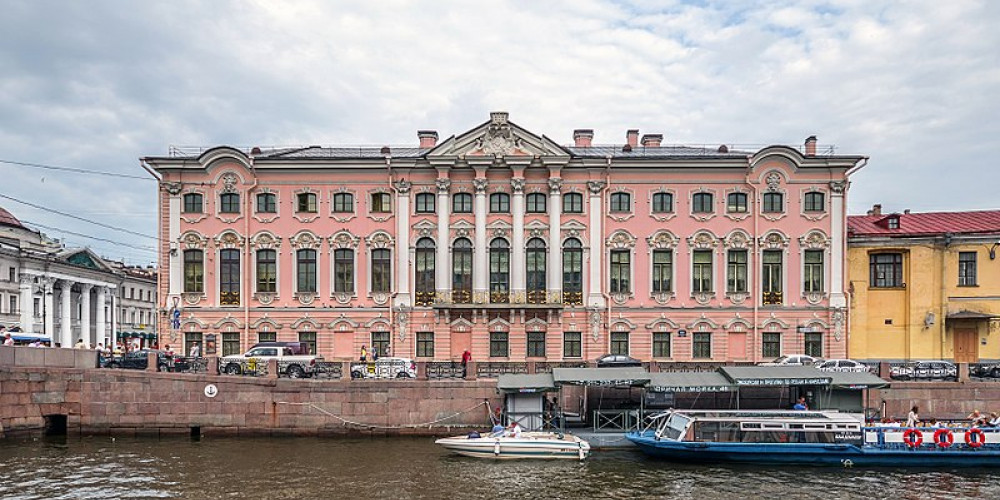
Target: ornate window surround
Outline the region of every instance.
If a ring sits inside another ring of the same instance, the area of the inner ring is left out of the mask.
[[[800,273],[801,277],[799,285],[801,296],[811,305],[818,305],[829,296],[829,290],[831,262],[831,251],[830,247],[832,240],[821,230],[817,229],[813,229],[798,239],[799,245]],[[806,293],[804,289],[805,282],[804,278],[805,254],[806,250],[823,250],[823,292]]]
[[[830,202],[830,194],[829,190],[817,185],[813,185],[800,190],[800,212],[803,218],[812,221],[819,221],[830,215],[829,212],[828,206]],[[824,209],[819,212],[810,212],[805,210],[805,197],[807,193],[822,193],[824,196]]]
[[[205,189],[197,187],[190,187],[182,190],[179,194],[181,205],[180,217],[184,222],[194,224],[208,217],[208,205],[209,199]],[[202,197],[202,211],[199,213],[186,213],[183,211],[184,195],[187,194],[200,194]]]
[[[280,207],[281,197],[279,191],[268,187],[260,187],[255,190],[253,200],[253,213],[252,217],[257,221],[261,223],[269,223],[279,218],[281,210]],[[257,194],[273,194],[275,197],[275,205],[277,209],[275,213],[261,213],[257,204]]]
[[[688,248],[688,259],[690,274],[693,281],[693,268],[694,262],[693,255],[695,250],[709,250],[712,254],[712,290],[709,292],[695,292],[691,283],[686,284],[690,292],[690,297],[696,301],[700,306],[708,305],[716,296],[716,291],[719,285],[718,278],[718,269],[719,261],[716,249],[719,243],[719,238],[707,229],[703,229],[696,232],[686,239]]]
[[[357,277],[358,248],[362,239],[346,230],[341,230],[328,237],[329,248],[328,251],[328,256],[330,264],[329,269],[329,286],[330,296],[336,300],[339,304],[347,304],[357,297],[357,292],[358,288]],[[335,285],[336,273],[335,251],[339,249],[348,249],[352,250],[353,263],[352,264],[353,274],[352,278],[353,282],[352,292],[336,292]]]
[[[706,222],[717,216],[719,199],[717,190],[703,187],[699,187],[689,191],[687,196],[690,217],[701,222]],[[712,211],[708,213],[697,213],[693,211],[694,207],[693,199],[695,194],[699,194],[700,193],[706,193],[712,195]]]
[[[636,203],[637,203],[635,191],[633,189],[623,186],[615,186],[608,190],[607,202],[608,206],[605,207],[607,215],[611,219],[619,222],[623,222],[635,217],[636,207]],[[619,193],[627,193],[629,196],[629,212],[611,212],[611,199],[613,195]]]
[[[178,244],[178,252],[181,257],[182,275],[182,280],[184,279],[183,258],[183,252],[186,250],[200,250],[203,252],[202,265],[202,292],[182,292],[182,296],[186,304],[191,305],[195,305],[202,301],[206,296],[206,292],[208,284],[205,269],[207,257],[207,250],[209,239],[195,230],[188,230],[179,237]]]
[[[329,211],[329,216],[336,221],[342,223],[346,223],[357,217],[358,205],[357,191],[344,187],[328,191]],[[334,212],[334,194],[345,193],[352,195],[352,210],[349,212]]]
[[[733,304],[738,305],[743,304],[752,292],[754,280],[756,274],[755,269],[756,255],[754,251],[755,243],[748,233],[741,229],[737,228],[728,233],[723,240],[723,246],[726,251],[723,272],[725,279],[726,290],[725,295]],[[746,292],[730,292],[728,289],[729,268],[728,259],[728,250],[747,250],[747,282],[748,286]]]
[[[282,256],[281,245],[281,238],[276,236],[269,231],[264,230],[257,233],[250,239],[249,245],[252,250],[254,264],[251,268],[251,277],[253,285],[254,297],[257,301],[263,305],[269,305],[279,296],[281,281],[281,260]],[[275,250],[276,254],[275,292],[261,292],[257,291],[257,251],[266,249]]]
[[[221,306],[221,295],[222,291],[221,282],[221,266],[222,262],[221,255],[222,250],[229,249],[243,249],[243,240],[235,230],[227,229],[218,235],[215,239],[214,264],[214,279],[213,286],[215,287],[214,302],[217,307],[228,308],[241,307],[249,298],[240,293],[240,304]],[[246,271],[247,259],[245,253],[241,251],[239,254],[239,275],[241,282],[241,290],[245,289],[245,283],[242,283],[246,275]],[[208,279],[206,275],[206,290],[208,283]],[[234,242],[234,238],[239,238],[238,242]]]
[[[579,217],[583,217],[587,216],[587,203],[589,197],[584,186],[577,184],[570,184],[568,182],[564,184],[564,189],[560,198],[560,213],[562,216]],[[565,195],[571,193],[581,195],[581,212],[567,212],[563,210],[564,206],[562,204],[564,203]]]
[[[741,221],[749,217],[755,209],[755,204],[756,202],[751,195],[750,190],[740,186],[736,186],[725,190],[723,203],[724,203],[723,215],[727,218],[736,221]],[[730,212],[729,209],[728,199],[729,195],[734,193],[741,193],[746,195],[747,199],[747,212]]]
[[[625,250],[629,252],[629,289],[628,293],[622,292],[608,292],[615,303],[621,305],[625,303],[630,299],[634,297],[636,288],[635,277],[636,260],[635,252],[636,238],[625,229],[618,229],[608,237],[605,243],[606,244],[605,257],[608,264],[607,270],[608,274],[605,278],[610,284],[611,255],[612,251],[619,250]]]
[[[371,299],[376,305],[383,305],[387,304],[395,287],[395,280],[391,279],[397,271],[395,264],[395,242],[392,236],[386,231],[379,230],[374,232],[365,238],[365,249],[368,275],[366,281],[366,285],[367,297]],[[388,292],[380,292],[376,293],[372,292],[372,281],[371,277],[372,265],[372,250],[376,249],[386,249],[390,251],[390,288]]]
[[[649,216],[656,221],[663,222],[670,220],[677,216],[678,202],[677,194],[675,189],[661,187],[649,191],[647,194],[647,201],[649,209]],[[662,213],[653,213],[653,199],[655,194],[665,193],[671,195],[671,211]]]
[[[227,223],[233,223],[239,220],[245,216],[246,192],[240,188],[244,185],[244,180],[242,176],[234,170],[228,169],[219,172],[213,182],[215,187],[213,195],[214,213],[216,218]],[[239,212],[231,214],[225,214],[221,212],[221,194],[234,193],[240,195]],[[222,184],[221,188],[219,185],[220,181]]]
[[[293,217],[303,223],[309,223],[319,218],[322,211],[322,198],[318,190],[308,187],[303,187],[293,191],[292,204],[293,204],[292,211]],[[298,197],[302,194],[312,194],[316,195],[316,212],[298,212]]]
[[[784,186],[789,182],[788,176],[783,170],[776,168],[772,168],[763,172],[760,178],[760,182],[767,185],[759,193],[758,207],[760,216],[769,221],[777,221],[787,216],[789,211],[788,207],[790,203],[787,190]],[[776,213],[764,212],[763,196],[768,193],[779,193],[782,197],[782,204],[781,211]]]
[[[648,248],[647,253],[650,271],[647,286],[651,298],[658,304],[665,305],[676,296],[677,284],[677,249],[680,239],[670,231],[662,228],[646,238]],[[671,290],[668,292],[653,292],[653,252],[656,250],[668,250],[671,254]]]
[[[395,202],[392,190],[387,187],[377,187],[367,191],[365,198],[367,217],[377,222],[384,222],[393,218],[395,211],[396,202]],[[389,194],[389,211],[384,213],[374,213],[372,205],[372,194]]]

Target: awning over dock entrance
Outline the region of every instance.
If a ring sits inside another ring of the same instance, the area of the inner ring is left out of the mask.
[[[664,372],[650,374],[651,379],[645,390],[650,392],[731,392],[736,390],[737,386],[721,373],[717,372]]]

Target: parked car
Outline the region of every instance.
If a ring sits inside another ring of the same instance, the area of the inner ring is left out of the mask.
[[[293,355],[305,355],[316,354],[311,352],[310,351],[310,347],[308,343],[304,342],[260,342],[251,347],[251,349],[262,347],[276,347],[280,348],[287,347],[291,350]]]
[[[316,362],[322,358],[312,355],[296,355],[290,346],[262,346],[252,348],[243,355],[221,357],[219,362],[220,370],[228,374],[237,375],[256,370],[256,367],[262,364],[266,366],[269,360],[274,359],[278,361],[279,371],[291,378],[310,377],[315,369]]]
[[[890,378],[900,380],[958,380],[958,371],[956,365],[950,362],[944,361],[914,361],[902,365],[890,367]]]
[[[759,363],[759,366],[806,366],[815,365],[824,361],[823,358],[800,354],[793,355],[784,355],[770,362]]]
[[[626,355],[607,354],[596,359],[597,367],[641,367],[643,363],[639,360]]]
[[[870,367],[858,361],[847,359],[829,359],[815,366],[820,370],[834,372],[859,372],[863,373],[872,371]]]
[[[101,367],[106,368],[116,368],[145,370],[148,366],[148,357],[149,353],[156,353],[157,357],[157,367],[158,371],[186,371],[187,367],[187,361],[173,356],[169,353],[161,350],[141,349],[142,350],[132,351],[119,356],[107,357],[101,357]]]
[[[416,363],[411,359],[398,357],[382,357],[375,361],[364,363],[359,362],[351,364],[350,374],[352,379],[367,378],[415,378],[417,375]]]

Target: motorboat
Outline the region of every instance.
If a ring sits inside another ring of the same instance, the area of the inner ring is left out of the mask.
[[[626,437],[648,455],[679,462],[780,464],[891,467],[1000,467],[1000,429],[969,427],[867,427],[860,416],[830,412],[801,411],[691,410],[673,410],[652,416],[646,428],[627,432]]]
[[[522,432],[519,437],[484,435],[474,432],[469,435],[437,439],[436,444],[461,455],[479,458],[510,459],[567,459],[584,460],[589,456],[591,447],[588,442],[574,435],[556,432]]]

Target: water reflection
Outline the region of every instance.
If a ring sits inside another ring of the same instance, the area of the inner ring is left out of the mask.
[[[1000,483],[991,480],[989,472],[970,470],[946,471],[694,466],[649,460],[637,452],[595,452],[589,462],[497,461],[473,459],[450,454],[423,438],[333,439],[206,439],[197,442],[181,439],[113,439],[105,437],[67,438],[0,441],[0,499],[175,498],[337,498],[366,499],[473,498],[496,499],[538,498],[670,498],[698,500],[756,498],[804,499],[809,498],[907,499],[1000,498]]]

